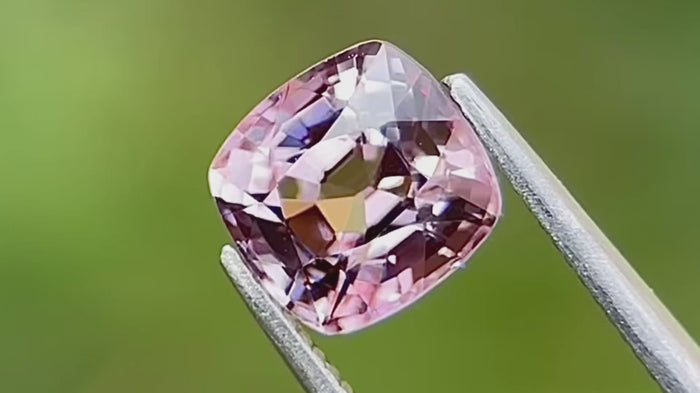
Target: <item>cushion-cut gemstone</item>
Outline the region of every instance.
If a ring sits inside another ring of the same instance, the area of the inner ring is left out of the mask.
[[[247,264],[274,298],[311,328],[326,334],[351,332],[366,327],[408,306],[461,266],[489,234],[500,215],[501,197],[493,169],[471,126],[439,82],[417,62],[393,45],[379,40],[356,45],[294,77],[252,110],[230,135],[214,159],[209,174],[211,192],[230,233],[247,260]]]

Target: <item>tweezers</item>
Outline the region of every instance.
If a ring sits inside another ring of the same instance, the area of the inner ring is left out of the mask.
[[[700,393],[700,348],[655,295],[541,159],[503,115],[465,74],[453,74],[443,80],[453,98],[471,123],[492,159],[498,166],[587,289],[663,391],[670,393]],[[352,391],[348,384],[342,381],[338,373],[290,314],[270,298],[245,264],[241,255],[234,247],[224,246],[221,261],[228,275],[259,324],[282,356],[305,390],[310,393],[348,393]]]

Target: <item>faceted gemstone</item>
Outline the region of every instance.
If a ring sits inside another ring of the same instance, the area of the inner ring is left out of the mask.
[[[326,334],[345,333],[367,327],[411,304],[460,267],[490,233],[500,214],[501,197],[494,171],[474,131],[440,83],[417,62],[393,45],[379,40],[358,44],[311,68],[284,84],[248,114],[224,143],[209,171],[210,189],[232,238],[246,257],[248,265],[273,298],[311,328]]]

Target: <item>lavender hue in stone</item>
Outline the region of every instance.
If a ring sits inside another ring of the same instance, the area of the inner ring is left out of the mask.
[[[346,333],[367,327],[411,304],[462,265],[489,234],[500,215],[501,195],[491,164],[474,131],[439,82],[414,60],[391,44],[379,40],[356,45],[294,77],[252,110],[230,135],[212,163],[209,173],[210,191],[235,242],[245,255],[248,263],[270,295],[310,327],[325,334]]]

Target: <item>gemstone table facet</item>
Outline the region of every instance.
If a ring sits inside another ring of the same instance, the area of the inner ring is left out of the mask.
[[[224,222],[247,263],[271,296],[309,327],[325,334],[347,333],[367,327],[408,306],[465,263],[492,230],[500,214],[501,196],[495,174],[485,151],[472,128],[443,86],[419,64],[392,44],[380,40],[358,44],[310,68],[280,87],[243,119],[218,152],[209,171],[210,188]]]

